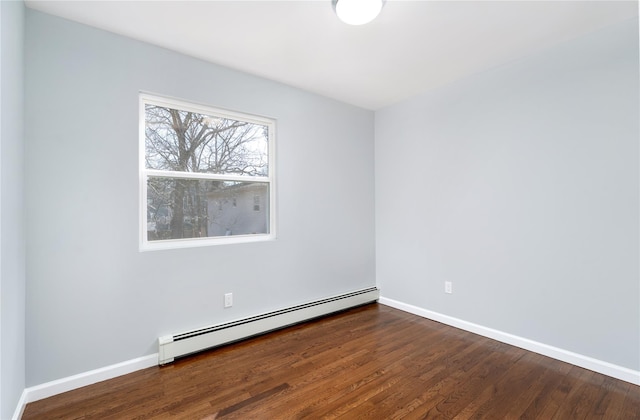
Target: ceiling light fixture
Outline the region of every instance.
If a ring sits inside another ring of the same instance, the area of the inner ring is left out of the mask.
[[[336,14],[345,23],[352,25],[361,25],[370,22],[377,17],[381,10],[385,1],[386,0],[332,0],[332,4]]]

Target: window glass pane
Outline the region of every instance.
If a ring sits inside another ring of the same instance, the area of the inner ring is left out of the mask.
[[[259,176],[268,176],[268,127],[264,125],[153,105],[146,103],[145,108],[145,166],[149,169],[220,174]]]
[[[147,181],[147,237],[149,241],[190,238],[260,234],[269,233],[268,226],[269,216],[268,211],[269,183],[187,179],[177,178],[149,177]]]

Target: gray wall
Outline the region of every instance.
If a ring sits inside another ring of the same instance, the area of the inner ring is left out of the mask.
[[[27,386],[34,385],[157,352],[157,336],[221,322],[374,285],[374,232],[373,113],[288,87],[34,11],[26,11],[26,111],[27,287]],[[278,240],[270,242],[139,253],[138,249],[138,92],[142,90],[277,119]],[[234,292],[234,308],[223,310],[223,293]]]
[[[640,369],[639,194],[638,20],[634,19],[526,58],[376,112],[376,273],[382,296],[636,370]],[[444,280],[453,281],[454,294],[444,295]]]
[[[0,39],[1,43],[0,94],[0,230],[0,401],[0,418],[4,419],[11,418],[25,385],[25,247],[23,175],[23,76],[24,6],[22,2],[0,1]]]

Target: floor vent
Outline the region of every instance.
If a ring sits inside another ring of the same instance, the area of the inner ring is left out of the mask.
[[[170,363],[176,358],[271,331],[322,316],[353,307],[376,301],[379,297],[379,290],[374,287],[295,306],[210,327],[185,332],[178,334],[159,337],[159,365]]]

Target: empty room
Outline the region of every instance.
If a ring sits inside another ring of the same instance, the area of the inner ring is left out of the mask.
[[[407,1],[400,0],[182,1],[75,1],[1,0],[0,9],[0,419],[266,419],[331,418],[640,419],[640,132],[639,9],[637,1]]]

